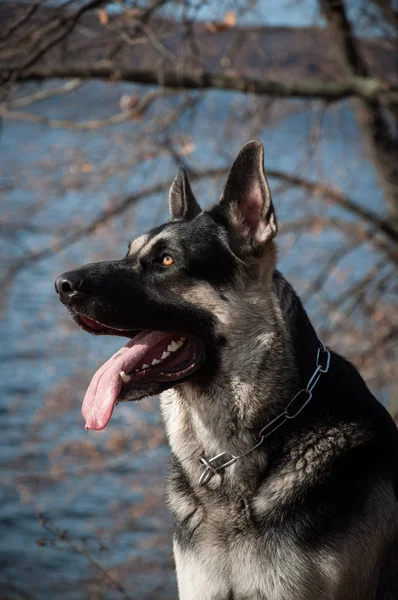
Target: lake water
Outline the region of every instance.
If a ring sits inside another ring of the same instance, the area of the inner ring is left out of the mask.
[[[93,372],[122,342],[108,338],[93,338],[74,327],[54,293],[53,278],[70,267],[101,258],[122,256],[128,239],[167,218],[167,193],[146,199],[113,225],[51,257],[24,267],[9,287],[2,288],[5,309],[0,326],[0,409],[2,417],[0,421],[0,584],[3,597],[72,600],[91,598],[132,598],[142,600],[170,600],[177,597],[171,551],[171,523],[164,503],[163,484],[169,454],[155,398],[117,410],[105,432],[85,432],[80,411],[81,398]],[[73,224],[81,225],[101,211],[106,202],[173,176],[176,167],[166,158],[144,162],[138,170],[111,170],[111,165],[126,164],[147,144],[144,136],[140,143],[140,123],[94,133],[61,131],[33,125],[5,122],[0,137],[2,198],[1,217],[19,226],[17,234],[4,233],[0,240],[4,264],[45,246]],[[267,168],[277,168],[325,179],[343,187],[359,201],[378,209],[382,203],[373,172],[364,155],[360,137],[347,105],[324,118],[322,149],[316,172],[312,161],[302,161],[314,115],[313,110],[295,112],[257,131],[265,145]],[[214,93],[200,106],[192,123],[181,119],[173,134],[191,134],[197,148],[189,160],[204,167],[225,164],[225,156],[233,155],[245,139],[239,124],[239,108],[235,110],[236,133],[224,148],[216,148],[215,124],[220,132],[225,113],[238,98],[231,94]],[[78,93],[45,106],[47,114],[90,118],[92,105],[96,102],[96,114],[112,112],[121,94],[136,89],[130,86],[91,84]],[[340,240],[330,233],[316,239],[303,236],[288,253],[290,241],[284,238],[281,243],[281,267],[303,292],[301,274],[314,272],[314,256],[320,261]],[[286,192],[275,200],[280,222],[298,217],[300,193]],[[374,257],[365,250],[350,255],[347,266],[355,278]],[[205,205],[217,199],[206,182],[195,187]],[[42,205],[34,214],[24,211],[33,201]],[[308,309],[316,311],[316,299],[310,300]],[[89,166],[76,171],[76,164]]]

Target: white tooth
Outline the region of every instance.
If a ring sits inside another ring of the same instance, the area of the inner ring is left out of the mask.
[[[179,341],[178,343],[177,341],[178,348],[182,347],[184,343],[183,341]]]
[[[127,383],[131,380],[131,376],[127,374],[123,371],[121,371],[120,374],[120,378],[122,379],[123,383]]]
[[[181,337],[180,340],[181,341],[184,343],[186,340],[186,338],[185,337]]]
[[[178,343],[173,340],[169,346],[168,346],[167,350],[171,352],[174,352],[179,348]]]
[[[169,355],[170,357],[170,352],[165,352],[167,351],[163,352],[162,357],[161,355],[161,360],[163,360],[167,358]]]
[[[160,360],[154,359],[153,360],[151,364],[153,366],[160,363]]]
[[[149,367],[149,364],[144,364],[141,366],[141,370],[145,369]]]

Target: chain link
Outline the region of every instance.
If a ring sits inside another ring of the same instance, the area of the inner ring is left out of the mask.
[[[322,341],[318,338],[319,346],[316,359],[316,367],[305,388],[301,389],[286,406],[284,411],[272,420],[260,430],[259,435],[260,439],[258,443],[243,454],[235,455],[227,451],[221,453],[208,460],[203,457],[199,459],[204,469],[199,480],[199,485],[203,485],[207,484],[213,475],[231,465],[252,452],[262,445],[266,438],[272,434],[289,420],[296,418],[311,400],[313,391],[322,375],[328,372],[330,365],[330,353]],[[220,465],[216,467],[214,463],[226,455],[231,457]]]

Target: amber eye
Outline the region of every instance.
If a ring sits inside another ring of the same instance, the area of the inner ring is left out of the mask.
[[[162,258],[162,265],[165,266],[171,266],[174,262],[173,258],[169,255],[164,255]]]

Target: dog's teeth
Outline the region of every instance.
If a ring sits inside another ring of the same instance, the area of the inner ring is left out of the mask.
[[[123,371],[121,371],[120,374],[120,378],[122,379],[123,383],[127,383],[131,380],[131,376],[127,374]]]
[[[177,344],[178,348],[182,347],[184,343],[184,341],[181,341],[181,340],[177,342]]]
[[[156,366],[155,365],[160,363],[160,360],[154,359],[153,360],[151,364],[152,366]]]
[[[141,366],[141,370],[145,369],[149,367],[149,364],[144,364]]]
[[[167,348],[168,351],[171,352],[175,352],[180,347],[177,342],[173,340]]]
[[[161,360],[163,360],[170,356],[170,352],[165,352],[167,351],[163,352],[162,357],[161,355]]]

